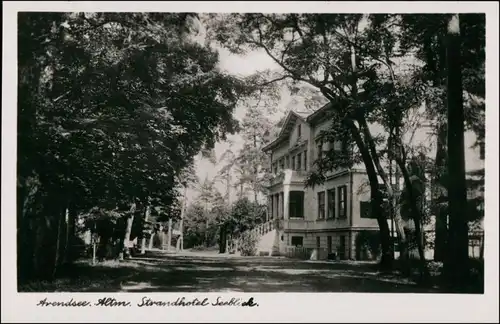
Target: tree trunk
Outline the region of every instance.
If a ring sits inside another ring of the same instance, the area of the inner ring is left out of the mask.
[[[184,191],[182,207],[181,212],[181,217],[179,226],[180,234],[180,238],[179,236],[180,241],[179,248],[180,246],[180,251],[183,251],[184,233],[184,229],[183,224],[186,211],[187,201],[186,202],[187,192],[187,186],[184,186]]]
[[[96,263],[96,243],[93,239],[92,244],[92,264],[95,265]]]
[[[447,97],[448,131],[447,137],[448,149],[448,175],[449,223],[449,237],[447,258],[445,259],[444,270],[449,289],[453,291],[459,291],[468,280],[468,225],[465,211],[467,210],[465,170],[464,137],[464,119],[461,62],[461,43],[460,36],[459,15],[455,13],[449,21],[447,37]]]
[[[377,174],[371,157],[369,151],[365,145],[358,129],[352,119],[345,119],[346,126],[348,126],[359,149],[365,166],[370,185],[372,214],[376,217],[380,230],[381,250],[382,254],[380,264],[383,270],[388,270],[392,269],[392,263],[393,259],[390,247],[390,232],[386,217],[385,216],[382,209],[382,197],[378,183]]]
[[[221,225],[220,227],[219,242],[219,253],[221,253],[221,254],[226,252],[226,244],[225,246],[226,240],[225,229],[225,225]]]
[[[439,262],[444,260],[446,253],[446,247],[448,227],[447,222],[447,213],[445,209],[437,205],[437,202],[445,195],[439,190],[445,186],[442,182],[442,175],[446,166],[446,142],[447,132],[445,123],[438,126],[436,159],[435,160],[437,172],[432,184],[433,190],[433,197],[435,208],[434,207],[435,221],[435,230],[434,253],[434,260]]]
[[[132,227],[134,219],[134,215],[136,210],[136,206],[135,202],[134,202],[131,207],[127,219],[125,233],[122,241],[122,245],[119,254],[119,260],[124,260],[125,257],[128,257],[129,253],[130,243],[130,238],[132,230]]]
[[[60,212],[50,207],[50,205],[55,206],[50,201],[46,201],[47,206],[38,217],[39,218],[32,223],[35,237],[33,253],[31,257],[32,263],[31,272],[33,279],[52,280],[55,273],[56,264],[58,261],[59,230],[60,222]]]
[[[422,241],[421,222],[422,217],[417,204],[417,197],[414,191],[412,182],[404,161],[400,156],[396,156],[396,161],[404,178],[405,186],[408,190],[410,203],[411,217],[413,220],[415,227],[415,232],[417,243],[419,258],[419,265],[421,278],[424,283],[430,279],[430,276],[425,258],[425,253],[423,243]],[[406,156],[404,149],[401,142],[399,142],[402,157]]]
[[[18,202],[17,206],[18,210],[17,219],[17,262],[18,280],[23,281],[34,277],[38,274],[34,269],[34,260],[33,256],[37,245],[36,241],[38,228],[37,229],[38,220],[42,215],[36,215],[36,206],[40,204],[39,198],[42,188],[37,176],[30,176],[24,177],[18,176],[17,198]]]
[[[153,233],[151,233],[148,246],[148,249],[151,250],[153,249],[154,245],[153,246],[154,240],[153,242],[155,235],[154,231]]]
[[[388,195],[388,199],[390,200],[390,205],[391,210],[395,211],[397,202],[392,186],[390,178],[389,181],[385,171],[381,165],[376,149],[374,141],[368,126],[365,119],[361,117],[360,125],[371,153],[372,158],[379,175],[382,179]],[[399,244],[402,248],[404,253],[399,254],[404,258],[400,258],[403,268],[407,267],[407,261],[405,257],[408,244],[404,228],[404,223],[400,212],[392,212],[393,217],[399,239]]]
[[[57,270],[62,266],[68,262],[68,249],[70,237],[70,222],[69,207],[69,203],[65,206],[67,207],[62,210],[60,217],[60,221],[58,229],[58,237],[59,243],[57,246],[58,248],[56,256],[56,260],[55,264],[57,269],[54,269],[54,277]]]
[[[180,251],[183,251],[184,247],[183,243],[184,243],[183,223],[183,219],[181,219],[180,222],[180,231],[181,231],[179,239],[180,240],[180,244],[179,247]]]
[[[142,233],[143,237],[141,241],[141,254],[145,254],[146,250],[146,238],[144,234],[143,235]],[[148,221],[150,213],[150,206],[149,204],[146,208],[144,220],[146,224],[147,220]]]
[[[67,224],[66,231],[66,243],[64,253],[63,263],[70,263],[74,261],[75,255],[75,227],[76,217],[73,203],[68,204],[66,224]]]
[[[167,245],[167,249],[169,252],[171,248],[172,236],[172,220],[171,217],[168,221],[168,228]]]
[[[258,166],[257,166],[255,161],[253,161],[254,165],[253,189],[254,193],[254,203],[257,204],[258,202]],[[256,134],[254,132],[253,136],[253,140],[254,148],[260,155],[260,152],[258,151]]]
[[[56,273],[60,263],[60,255],[61,239],[61,235],[63,224],[63,218],[64,220],[63,212],[59,212],[58,215],[57,219],[56,236],[54,261],[51,278],[55,278]]]
[[[93,231],[91,231],[91,235],[92,251],[92,264],[95,265],[96,263],[97,246],[96,237],[95,232],[96,234],[96,225],[94,221]]]
[[[383,198],[381,194],[378,182],[377,173],[373,162],[373,158],[370,153],[364,142],[359,129],[357,128],[352,119],[348,118],[344,120],[344,121],[350,129],[357,146],[360,151],[366,170],[369,179],[371,196],[371,201],[372,213],[376,218],[379,226],[380,232],[381,248],[382,252],[380,265],[382,269],[387,270],[392,269],[393,263],[393,257],[390,245],[391,240],[389,227],[385,216],[382,207]],[[358,84],[357,65],[356,61],[357,55],[355,47],[351,45],[351,58],[352,74],[351,81],[352,91],[351,96],[354,103],[354,115],[358,118],[360,110],[356,107],[358,92]],[[360,114],[363,118],[364,111]]]
[[[482,261],[484,258],[484,250],[485,236],[484,231],[482,237],[481,235],[480,250],[480,256],[479,256]]]
[[[418,252],[420,261],[419,266],[420,264],[420,278],[422,282],[422,283],[426,284],[429,282],[430,278],[430,274],[427,266],[427,262],[425,256],[425,243],[422,230],[420,218],[419,220],[415,222],[415,232],[417,239]]]
[[[63,223],[61,237],[62,235],[62,240],[60,248],[60,258],[58,264],[58,266],[64,265],[67,261],[67,257],[69,240],[70,235],[69,212],[69,208],[67,207],[64,211]]]

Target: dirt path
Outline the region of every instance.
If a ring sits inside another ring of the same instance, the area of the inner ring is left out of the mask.
[[[270,257],[242,257],[199,252],[194,253],[172,254],[155,252],[123,262],[105,262],[93,267],[85,263],[77,265],[54,283],[41,283],[19,288],[23,291],[98,292],[241,292],[416,292],[420,293],[435,292],[417,287],[414,283],[395,275],[380,275],[373,264],[357,262],[313,262]]]

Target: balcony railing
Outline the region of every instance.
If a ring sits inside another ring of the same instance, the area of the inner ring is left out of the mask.
[[[307,179],[308,171],[304,170],[293,170],[288,168],[288,169],[281,170],[277,173],[271,176],[268,182],[268,186],[273,186],[277,184],[281,184],[284,182],[285,178],[285,173],[287,172],[291,172],[291,181],[294,182],[303,182]]]
[[[282,171],[279,172],[271,177],[269,181],[269,186],[273,186],[277,184],[283,183],[285,177],[285,173]]]
[[[304,182],[307,178],[307,174],[308,172],[304,170],[293,170],[292,172],[292,176],[291,181],[294,182]]]

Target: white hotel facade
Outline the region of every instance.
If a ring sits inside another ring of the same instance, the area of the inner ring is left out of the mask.
[[[272,179],[269,184],[268,206],[269,210],[269,218],[274,219],[276,224],[276,236],[272,253],[284,255],[289,247],[300,247],[318,250],[318,259],[326,259],[328,255],[335,254],[337,258],[358,260],[366,257],[356,246],[356,236],[362,231],[378,231],[379,227],[376,219],[370,217],[370,191],[363,165],[358,165],[349,169],[339,169],[328,173],[323,184],[305,188],[304,181],[321,151],[329,148],[328,143],[320,144],[318,140],[321,131],[331,126],[331,122],[325,116],[327,105],[312,113],[289,112],[277,137],[262,149],[271,156]],[[467,170],[482,167],[478,152],[469,149],[466,155]],[[415,138],[435,146],[435,136],[429,135],[429,129],[423,128],[414,133],[411,140],[415,144]],[[473,134],[466,134],[466,148],[472,144],[475,138]],[[377,126],[371,125],[372,133],[376,134]],[[429,156],[436,156],[433,151]]]

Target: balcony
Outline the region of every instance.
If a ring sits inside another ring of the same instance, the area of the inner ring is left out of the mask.
[[[280,171],[269,179],[268,183],[268,187],[280,184],[300,183],[304,183],[307,178],[307,176],[308,172],[304,170],[296,170],[286,169]]]
[[[306,181],[308,172],[304,170],[289,170],[291,171],[291,175],[290,182],[298,182],[303,183]]]
[[[285,176],[285,172],[283,171],[281,171],[276,174],[272,175],[268,182],[268,186],[270,187],[278,184],[282,184],[284,182]]]

